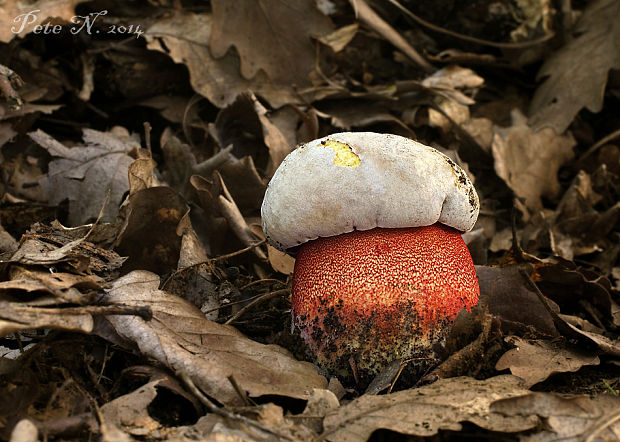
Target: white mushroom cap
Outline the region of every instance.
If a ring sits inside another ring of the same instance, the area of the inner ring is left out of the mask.
[[[468,231],[474,226],[479,212],[478,196],[471,182],[462,169],[446,156],[433,148],[401,136],[366,132],[332,134],[300,146],[287,156],[276,171],[267,188],[261,210],[263,230],[269,242],[278,249],[285,250],[316,238],[334,236],[355,230],[368,230],[376,227],[391,228],[425,226],[439,222],[462,231]]]

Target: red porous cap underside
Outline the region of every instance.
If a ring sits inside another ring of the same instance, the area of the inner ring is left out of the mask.
[[[355,231],[334,237],[322,238],[303,245],[298,252],[294,273],[292,296],[293,321],[320,364],[334,367],[336,359],[344,360],[356,355],[363,359],[357,363],[372,369],[394,359],[411,357],[423,353],[445,337],[457,314],[464,308],[468,310],[478,302],[479,287],[471,256],[458,231],[439,223],[431,226],[393,229],[378,228],[366,231]]]

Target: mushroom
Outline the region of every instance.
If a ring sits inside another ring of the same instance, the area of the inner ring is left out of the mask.
[[[320,366],[333,373],[348,376],[354,367],[360,379],[369,379],[395,360],[414,359],[420,361],[432,361],[438,356],[457,315],[463,308],[469,310],[478,302],[479,287],[472,259],[459,231],[470,231],[476,221],[479,210],[478,196],[471,182],[462,169],[446,156],[435,149],[401,136],[365,132],[335,134],[301,145],[286,157],[273,176],[267,188],[261,210],[263,229],[270,244],[283,251],[296,255],[292,289],[292,326],[298,330]]]

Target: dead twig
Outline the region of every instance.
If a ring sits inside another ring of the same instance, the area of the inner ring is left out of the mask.
[[[240,387],[235,378],[232,374],[231,375],[227,377],[227,378],[233,387],[238,396],[239,396],[246,406],[256,406],[257,404],[252,399],[248,397],[247,393]]]
[[[566,338],[575,340],[575,341],[584,343],[587,345],[592,343],[587,337],[581,334],[575,329],[573,328],[566,322],[552,309],[543,293],[538,287],[524,268],[519,267],[518,271],[525,281],[527,286],[534,292],[545,309],[551,317],[557,330]]]
[[[512,250],[514,254],[514,257],[517,263],[522,263],[526,262],[524,250],[522,248],[517,235],[517,229],[516,225],[517,221],[517,209],[513,206],[511,214],[511,222],[512,244]]]
[[[265,295],[266,294],[260,294],[252,296],[246,299],[239,300],[226,303],[212,309],[204,311],[202,312],[205,314],[220,310],[220,309],[248,302],[248,301],[252,301],[261,297]],[[242,287],[237,290],[242,290],[247,287],[245,286]],[[281,283],[282,285],[286,285],[287,284]],[[264,280],[259,280],[262,281],[266,281]]]
[[[180,370],[176,374],[185,384],[188,388],[210,412],[229,420],[238,421],[267,433],[286,440],[293,440],[289,437],[281,434],[275,430],[264,425],[258,422],[237,414],[218,407],[208,398],[200,390],[194,383],[187,373],[186,371]]]
[[[148,151],[152,153],[151,140],[151,134],[152,128],[150,124],[151,123],[144,121],[146,122],[143,122],[145,141],[145,146]]]
[[[620,129],[619,129],[607,135],[598,141],[590,147],[587,151],[582,154],[576,162],[578,165],[582,162],[593,153],[602,146],[615,139],[620,137]]]
[[[589,435],[585,440],[585,442],[591,442],[598,438],[601,434],[604,431],[620,420],[620,411],[617,411],[608,418]]]
[[[65,434],[68,438],[71,435],[79,434],[87,431],[96,432],[98,425],[96,418],[93,415],[93,413],[82,413],[66,417],[51,419],[43,421],[38,421],[36,424],[41,434],[45,435],[46,438],[53,437],[61,437]]]
[[[224,323],[226,324],[230,324],[238,319],[249,310],[255,306],[265,301],[273,298],[290,292],[289,288],[285,288],[264,294],[259,297],[242,308],[234,315]]]
[[[483,360],[485,356],[485,348],[490,336],[492,325],[492,315],[485,314],[481,319],[482,330],[475,340],[471,342],[451,355],[439,365],[432,370],[430,374],[422,378],[423,379],[429,376],[441,379],[451,377],[464,375],[472,365],[477,361]]]
[[[257,237],[251,230],[242,214],[233,198],[229,192],[220,173],[215,171],[215,177],[219,182],[221,193],[217,199],[217,204],[220,212],[227,222],[230,227],[240,241],[253,249],[251,249],[261,260],[266,261],[267,257],[261,249],[255,247]]]
[[[265,239],[260,241],[259,241],[248,246],[244,248],[228,254],[218,256],[213,258],[208,261],[210,262],[224,260],[237,256],[252,250],[266,243],[268,241]]]
[[[207,159],[193,166],[192,169],[193,174],[201,175],[205,177],[209,176],[212,172],[232,158],[232,154],[233,144],[230,144],[213,155]]]
[[[411,19],[420,25],[433,31],[447,35],[466,41],[482,45],[500,48],[511,49],[523,49],[543,43],[549,40],[555,36],[555,34],[551,33],[543,37],[533,40],[522,42],[509,43],[503,42],[495,42],[470,36],[446,29],[428,22],[420,17],[416,15],[402,5],[396,0],[389,0],[389,1]]]
[[[88,306],[63,308],[57,309],[60,313],[70,315],[80,315],[84,314],[99,315],[126,315],[139,316],[146,321],[151,320],[153,315],[150,306],[139,306],[117,305],[105,305],[103,306]]]
[[[262,245],[266,243],[266,239],[257,242],[237,251],[211,258],[205,261],[201,261],[175,271],[162,283],[161,288],[164,289],[172,279],[181,274],[194,268],[198,267],[202,265],[206,265],[211,266],[213,262],[219,261],[231,258],[253,250],[253,249]]]
[[[385,21],[363,0],[349,0],[356,13],[357,18],[363,23],[370,27],[400,50],[426,72],[432,72],[436,69],[418,53],[390,24]]]
[[[274,278],[266,278],[262,279],[259,279],[251,282],[239,288],[240,291],[259,284],[266,283],[278,283],[285,286],[287,284],[286,283]]]

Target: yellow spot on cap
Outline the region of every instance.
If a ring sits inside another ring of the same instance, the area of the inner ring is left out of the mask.
[[[320,143],[325,147],[329,148],[335,152],[336,154],[334,158],[334,164],[341,167],[348,167],[355,168],[359,166],[361,162],[360,158],[353,152],[350,146],[344,143],[337,141],[331,140],[327,140]]]

